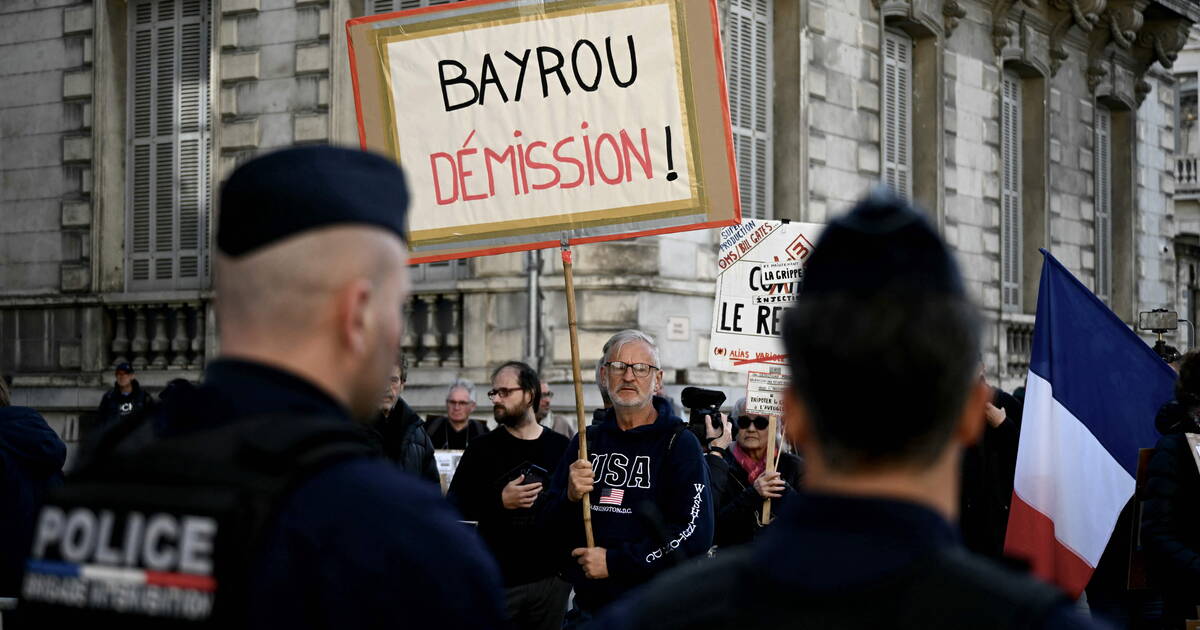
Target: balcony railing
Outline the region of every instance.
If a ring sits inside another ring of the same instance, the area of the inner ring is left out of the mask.
[[[1029,368],[1032,345],[1034,324],[1030,316],[1028,321],[1010,321],[1004,322],[1005,345],[1002,363],[1008,376],[1023,378]]]
[[[1176,194],[1195,194],[1200,193],[1200,164],[1197,163],[1200,156],[1194,155],[1176,156],[1176,166],[1175,170],[1176,182]]]
[[[402,345],[410,367],[462,366],[462,295],[456,292],[415,293],[405,305],[406,326]]]
[[[107,322],[106,330],[108,335],[105,346],[110,367],[127,361],[137,370],[198,370],[204,368],[207,300],[185,302],[106,304],[104,309]]]

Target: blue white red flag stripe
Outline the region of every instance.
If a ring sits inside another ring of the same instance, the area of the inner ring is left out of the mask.
[[[1153,423],[1158,408],[1171,398],[1175,373],[1100,300],[1045,250],[1014,484],[1014,493],[1006,539],[1005,553],[1028,560],[1037,575],[1058,585],[1074,597],[1083,591],[1105,548],[1121,511],[1134,493],[1138,449],[1154,446],[1158,436]]]
[[[216,590],[216,581],[210,576],[204,575],[146,571],[138,569],[117,568],[98,565],[77,564],[39,560],[31,560],[28,564],[28,572],[33,573],[108,582],[120,582],[187,589],[212,592]]]

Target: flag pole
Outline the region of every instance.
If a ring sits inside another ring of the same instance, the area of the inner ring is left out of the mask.
[[[767,450],[765,455],[766,463],[766,469],[763,474],[768,475],[775,472],[777,467],[777,458],[775,457],[776,439],[776,435],[778,423],[778,415],[770,415],[768,418]],[[763,507],[761,523],[764,527],[771,521],[771,499],[765,498]]]
[[[576,406],[579,453],[579,460],[588,461],[586,434],[587,425],[585,421],[577,322],[575,296],[573,278],[573,262],[568,240],[564,233],[560,241],[561,254],[564,272],[566,300]],[[587,547],[595,547],[591,520],[590,497],[587,493],[581,499],[582,514]]]

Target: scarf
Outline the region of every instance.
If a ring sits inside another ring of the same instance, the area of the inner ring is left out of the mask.
[[[765,472],[766,465],[765,458],[762,460],[753,459],[749,454],[742,450],[738,444],[734,443],[731,450],[734,457],[737,462],[747,473],[749,482],[753,484],[758,477]]]

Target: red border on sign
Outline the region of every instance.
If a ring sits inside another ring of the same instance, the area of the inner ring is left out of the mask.
[[[731,220],[713,221],[631,232],[568,239],[570,245],[584,244],[730,226],[741,222],[740,195],[733,141],[725,71],[721,45],[716,0],[709,0],[709,5],[713,36],[713,48],[718,76],[718,85],[721,98],[727,158],[732,189],[734,216]],[[352,26],[409,16],[505,2],[511,0],[465,0],[454,4],[420,8],[350,19],[346,23],[348,53],[354,97],[356,116],[361,148],[367,150],[365,123],[363,119],[359,80],[356,69],[356,53],[350,31]],[[470,250],[449,254],[410,257],[409,264],[415,264],[476,257],[523,251],[552,248],[560,245],[560,240],[554,240]]]

